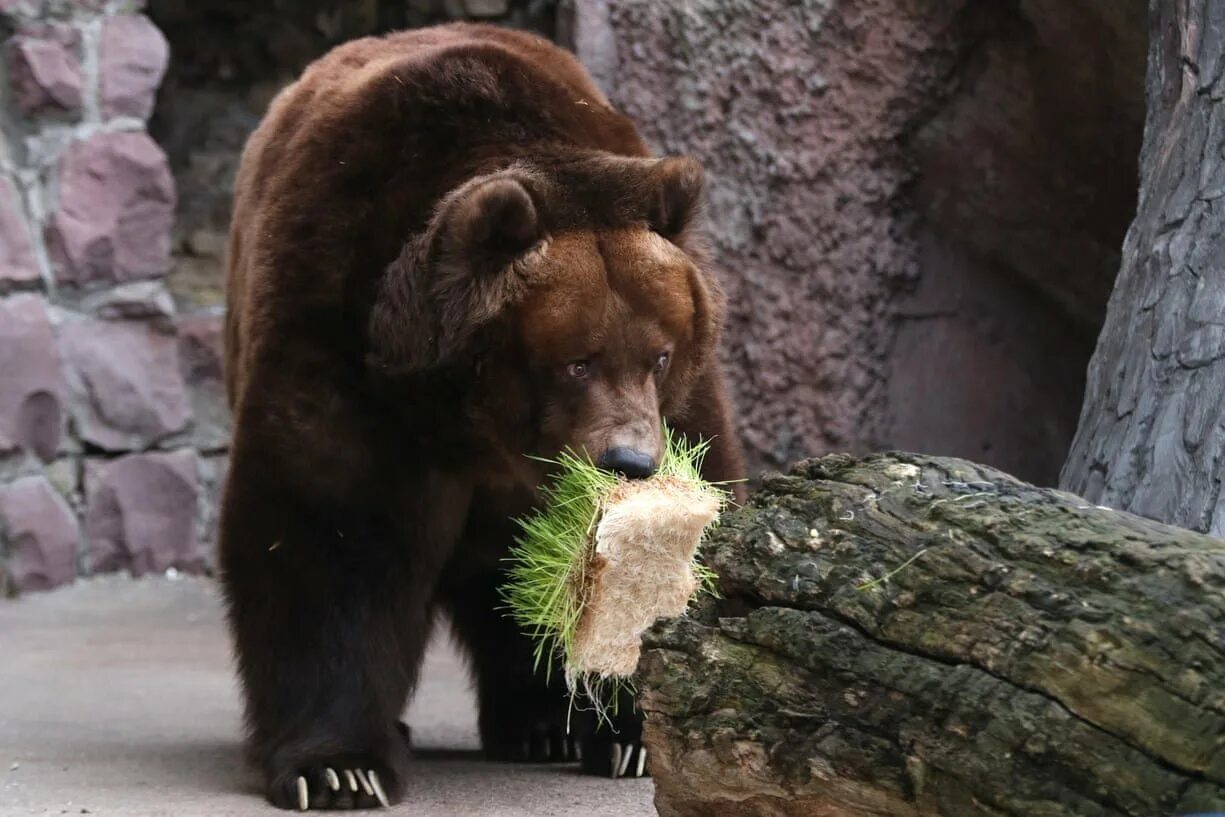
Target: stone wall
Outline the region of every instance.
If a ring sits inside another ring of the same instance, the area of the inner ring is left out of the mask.
[[[177,199],[174,179],[163,151],[145,131],[169,57],[167,41],[134,0],[0,0],[0,302],[0,588],[9,592],[53,587],[88,572],[127,570],[133,572],[206,569],[218,486],[225,469],[226,416],[220,383],[220,312],[180,312],[164,281],[172,266],[171,235]]]
[[[1054,484],[1076,425],[1086,366],[1119,261],[1119,248],[1136,201],[1136,164],[1142,129],[1146,7],[1144,0],[1021,0],[1005,3],[958,0],[568,0],[559,28],[616,104],[634,118],[657,150],[700,157],[709,173],[709,218],[717,263],[730,298],[730,318],[723,358],[736,394],[742,433],[754,469],[780,467],[800,456],[897,448],[968,457],[1042,484]]]

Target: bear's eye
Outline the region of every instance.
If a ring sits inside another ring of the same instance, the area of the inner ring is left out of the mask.
[[[655,366],[655,371],[658,373],[662,373],[666,369],[670,359],[670,352],[663,352],[658,355]]]
[[[582,360],[569,363],[566,368],[567,374],[574,379],[586,379],[590,373],[590,365],[588,361]]]

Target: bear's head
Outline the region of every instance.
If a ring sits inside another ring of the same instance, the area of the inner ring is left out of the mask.
[[[525,455],[548,458],[567,448],[632,477],[648,476],[662,454],[662,421],[682,414],[695,383],[712,363],[722,321],[724,296],[704,269],[693,227],[700,206],[703,176],[699,163],[687,158],[650,159],[597,155],[507,168],[472,179],[442,200],[428,229],[390,269],[371,322],[371,340],[382,367],[407,372],[436,372],[464,382],[466,420],[507,466],[525,480],[538,478]]]

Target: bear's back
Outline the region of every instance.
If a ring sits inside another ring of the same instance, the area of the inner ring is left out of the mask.
[[[363,353],[365,317],[376,279],[425,222],[440,198],[469,177],[502,165],[542,142],[639,157],[648,151],[630,121],[613,109],[573,55],[534,35],[485,25],[455,24],[351,41],[320,58],[278,96],[245,148],[236,184],[227,273],[226,375],[231,407],[239,401],[258,357],[278,366],[289,344],[308,342],[354,360]]]

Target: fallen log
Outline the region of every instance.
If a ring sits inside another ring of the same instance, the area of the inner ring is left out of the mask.
[[[859,459],[835,455],[798,464],[788,475],[769,477],[745,508],[726,516],[703,553],[720,577],[722,599],[708,600],[686,617],[659,621],[647,634],[637,680],[647,718],[645,739],[661,817],[727,815],[1014,817],[1158,817],[1225,810],[1225,542],[1089,504],[1076,496],[1026,485],[996,470],[953,459],[890,453]]]

